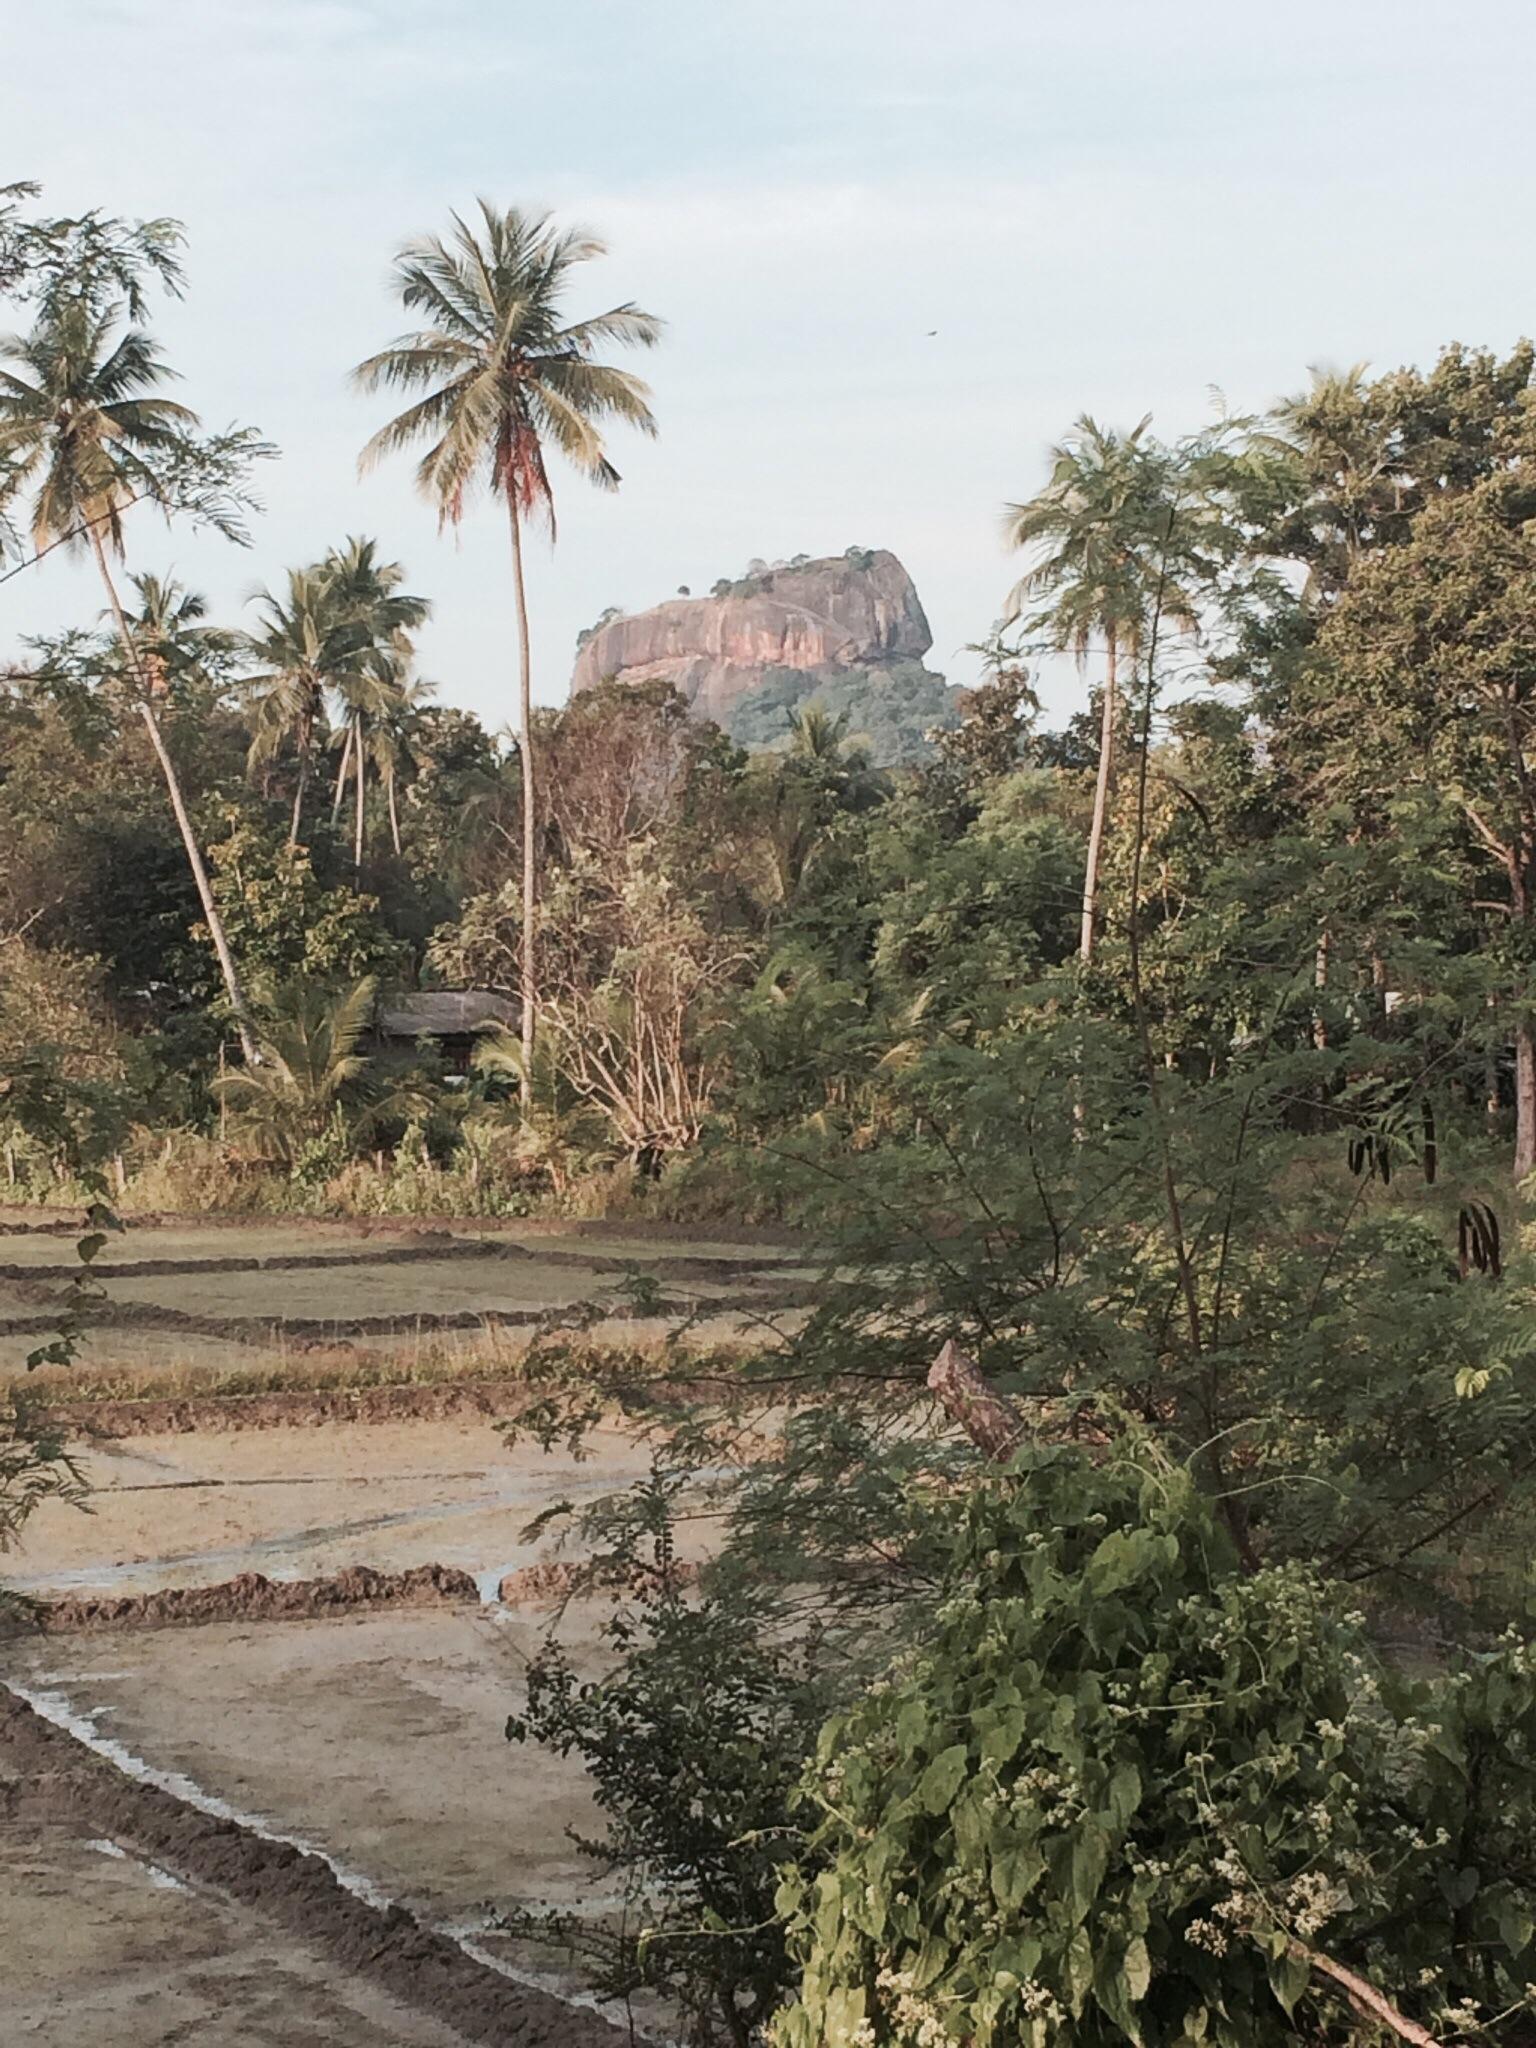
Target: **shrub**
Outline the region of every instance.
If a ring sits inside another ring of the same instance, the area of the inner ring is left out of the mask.
[[[576,1844],[623,1883],[627,1911],[608,1934],[568,1915],[525,1915],[508,1926],[575,1949],[608,1996],[628,1998],[641,1989],[659,1993],[682,2015],[689,2040],[747,2047],[791,1986],[791,1973],[773,1901],[786,1830],[798,1804],[798,1779],[826,1703],[806,1650],[774,1647],[762,1607],[738,1581],[688,1600],[673,1549],[671,1485],[659,1475],[636,1491],[633,1528],[603,1563],[603,1576],[627,1579],[635,1595],[602,1629],[605,1646],[621,1660],[611,1677],[583,1684],[559,1644],[550,1639],[529,1667],[527,1710],[507,1722],[508,1737],[583,1757],[608,1831]]]
[[[929,1641],[824,1734],[806,1788],[824,1818],[779,1896],[804,1973],[799,1999],[775,2024],[780,2048],[849,2043],[990,2044],[1222,2043],[1224,2048],[1384,2038],[1373,1996],[1432,2032],[1530,2039],[1536,1873],[1536,1657],[1514,1638],[1451,1675],[1412,1685],[1386,1671],[1333,1590],[1295,1563],[1246,1575],[1187,1472],[1140,1443],[1099,1464],[1078,1449],[1035,1452],[977,1486],[956,1513],[952,1576]]]

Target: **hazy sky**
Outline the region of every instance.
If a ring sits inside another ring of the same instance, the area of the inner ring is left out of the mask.
[[[207,422],[254,422],[284,451],[260,481],[268,507],[249,552],[163,529],[141,512],[130,530],[133,565],[178,571],[233,616],[252,588],[352,532],[375,533],[437,607],[421,655],[445,696],[500,724],[511,714],[514,659],[504,521],[488,513],[441,540],[402,462],[359,483],[354,456],[384,408],[349,391],[346,370],[404,324],[384,287],[393,248],[476,196],[552,209],[601,230],[612,255],[586,270],[573,312],[632,297],[670,322],[665,347],[636,362],[654,385],[660,440],[614,442],[625,485],[612,499],[557,477],[561,540],[531,560],[537,696],[563,699],[577,630],[610,603],[634,609],[772,556],[886,545],[911,569],[934,627],[934,665],[965,680],[964,643],[984,635],[1014,574],[998,540],[1000,505],[1042,481],[1046,447],[1081,410],[1123,425],[1149,410],[1167,434],[1205,418],[1213,385],[1241,409],[1302,383],[1309,363],[1422,361],[1451,338],[1504,346],[1536,325],[1536,155],[1529,143],[1536,14],[1528,0],[943,0],[215,0],[0,0],[0,178],[39,177],[54,208],[180,215],[190,232],[190,294],[155,323]],[[96,600],[78,571],[52,562],[0,589],[0,653],[24,632],[82,620]],[[1064,669],[1050,689],[1060,711],[1075,687]]]

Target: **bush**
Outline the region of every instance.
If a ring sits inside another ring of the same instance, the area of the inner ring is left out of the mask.
[[[799,1999],[775,2024],[780,2048],[897,2043],[1220,2043],[1225,2048],[1382,2038],[1370,1988],[1432,2032],[1529,2040],[1536,1880],[1536,1657],[1513,1638],[1451,1676],[1411,1685],[1386,1672],[1336,1595],[1298,1564],[1245,1574],[1189,1474],[1141,1443],[1098,1464],[1080,1450],[1035,1452],[976,1488],[955,1515],[953,1574],[930,1641],[824,1734],[806,1789],[823,1813],[804,1867],[779,1894],[804,1971]]]
[[[737,1583],[689,1601],[671,1542],[671,1484],[659,1476],[637,1490],[632,1531],[603,1565],[603,1576],[626,1579],[635,1596],[603,1629],[605,1644],[621,1661],[610,1678],[583,1684],[558,1644],[549,1640],[529,1668],[527,1712],[508,1721],[507,1736],[583,1757],[609,1828],[603,1837],[576,1843],[625,1886],[626,1913],[610,1934],[564,1915],[530,1915],[507,1923],[513,1930],[570,1946],[586,1962],[603,1994],[627,1999],[643,1989],[662,1994],[683,2017],[690,2041],[747,2047],[790,1988],[792,1976],[773,1902],[787,1825],[795,1817],[802,1764],[826,1705],[805,1648],[783,1651],[766,1638],[764,1609]]]

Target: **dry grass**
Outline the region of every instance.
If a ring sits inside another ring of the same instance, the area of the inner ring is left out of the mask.
[[[274,1393],[331,1392],[395,1386],[511,1383],[525,1378],[534,1332],[486,1330],[427,1334],[359,1347],[287,1349],[226,1345],[200,1339],[191,1347],[145,1336],[132,1359],[114,1349],[109,1358],[99,1337],[89,1342],[74,1367],[42,1369],[31,1377],[30,1388],[39,1398],[68,1404],[245,1397]],[[679,1378],[730,1370],[748,1353],[766,1348],[772,1337],[757,1328],[744,1329],[734,1317],[700,1322],[680,1342],[669,1342],[670,1327],[657,1321],[633,1321],[554,1338],[572,1353],[577,1372],[588,1359],[593,1380]]]

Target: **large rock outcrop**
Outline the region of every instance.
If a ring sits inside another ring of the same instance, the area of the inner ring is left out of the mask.
[[[791,670],[830,679],[840,674],[920,662],[933,643],[930,629],[910,576],[890,551],[850,549],[847,555],[762,568],[704,598],[680,597],[644,612],[607,620],[579,648],[572,686],[577,692],[609,679],[635,683],[656,679],[668,680],[700,715],[731,727],[733,707],[768,678]]]

